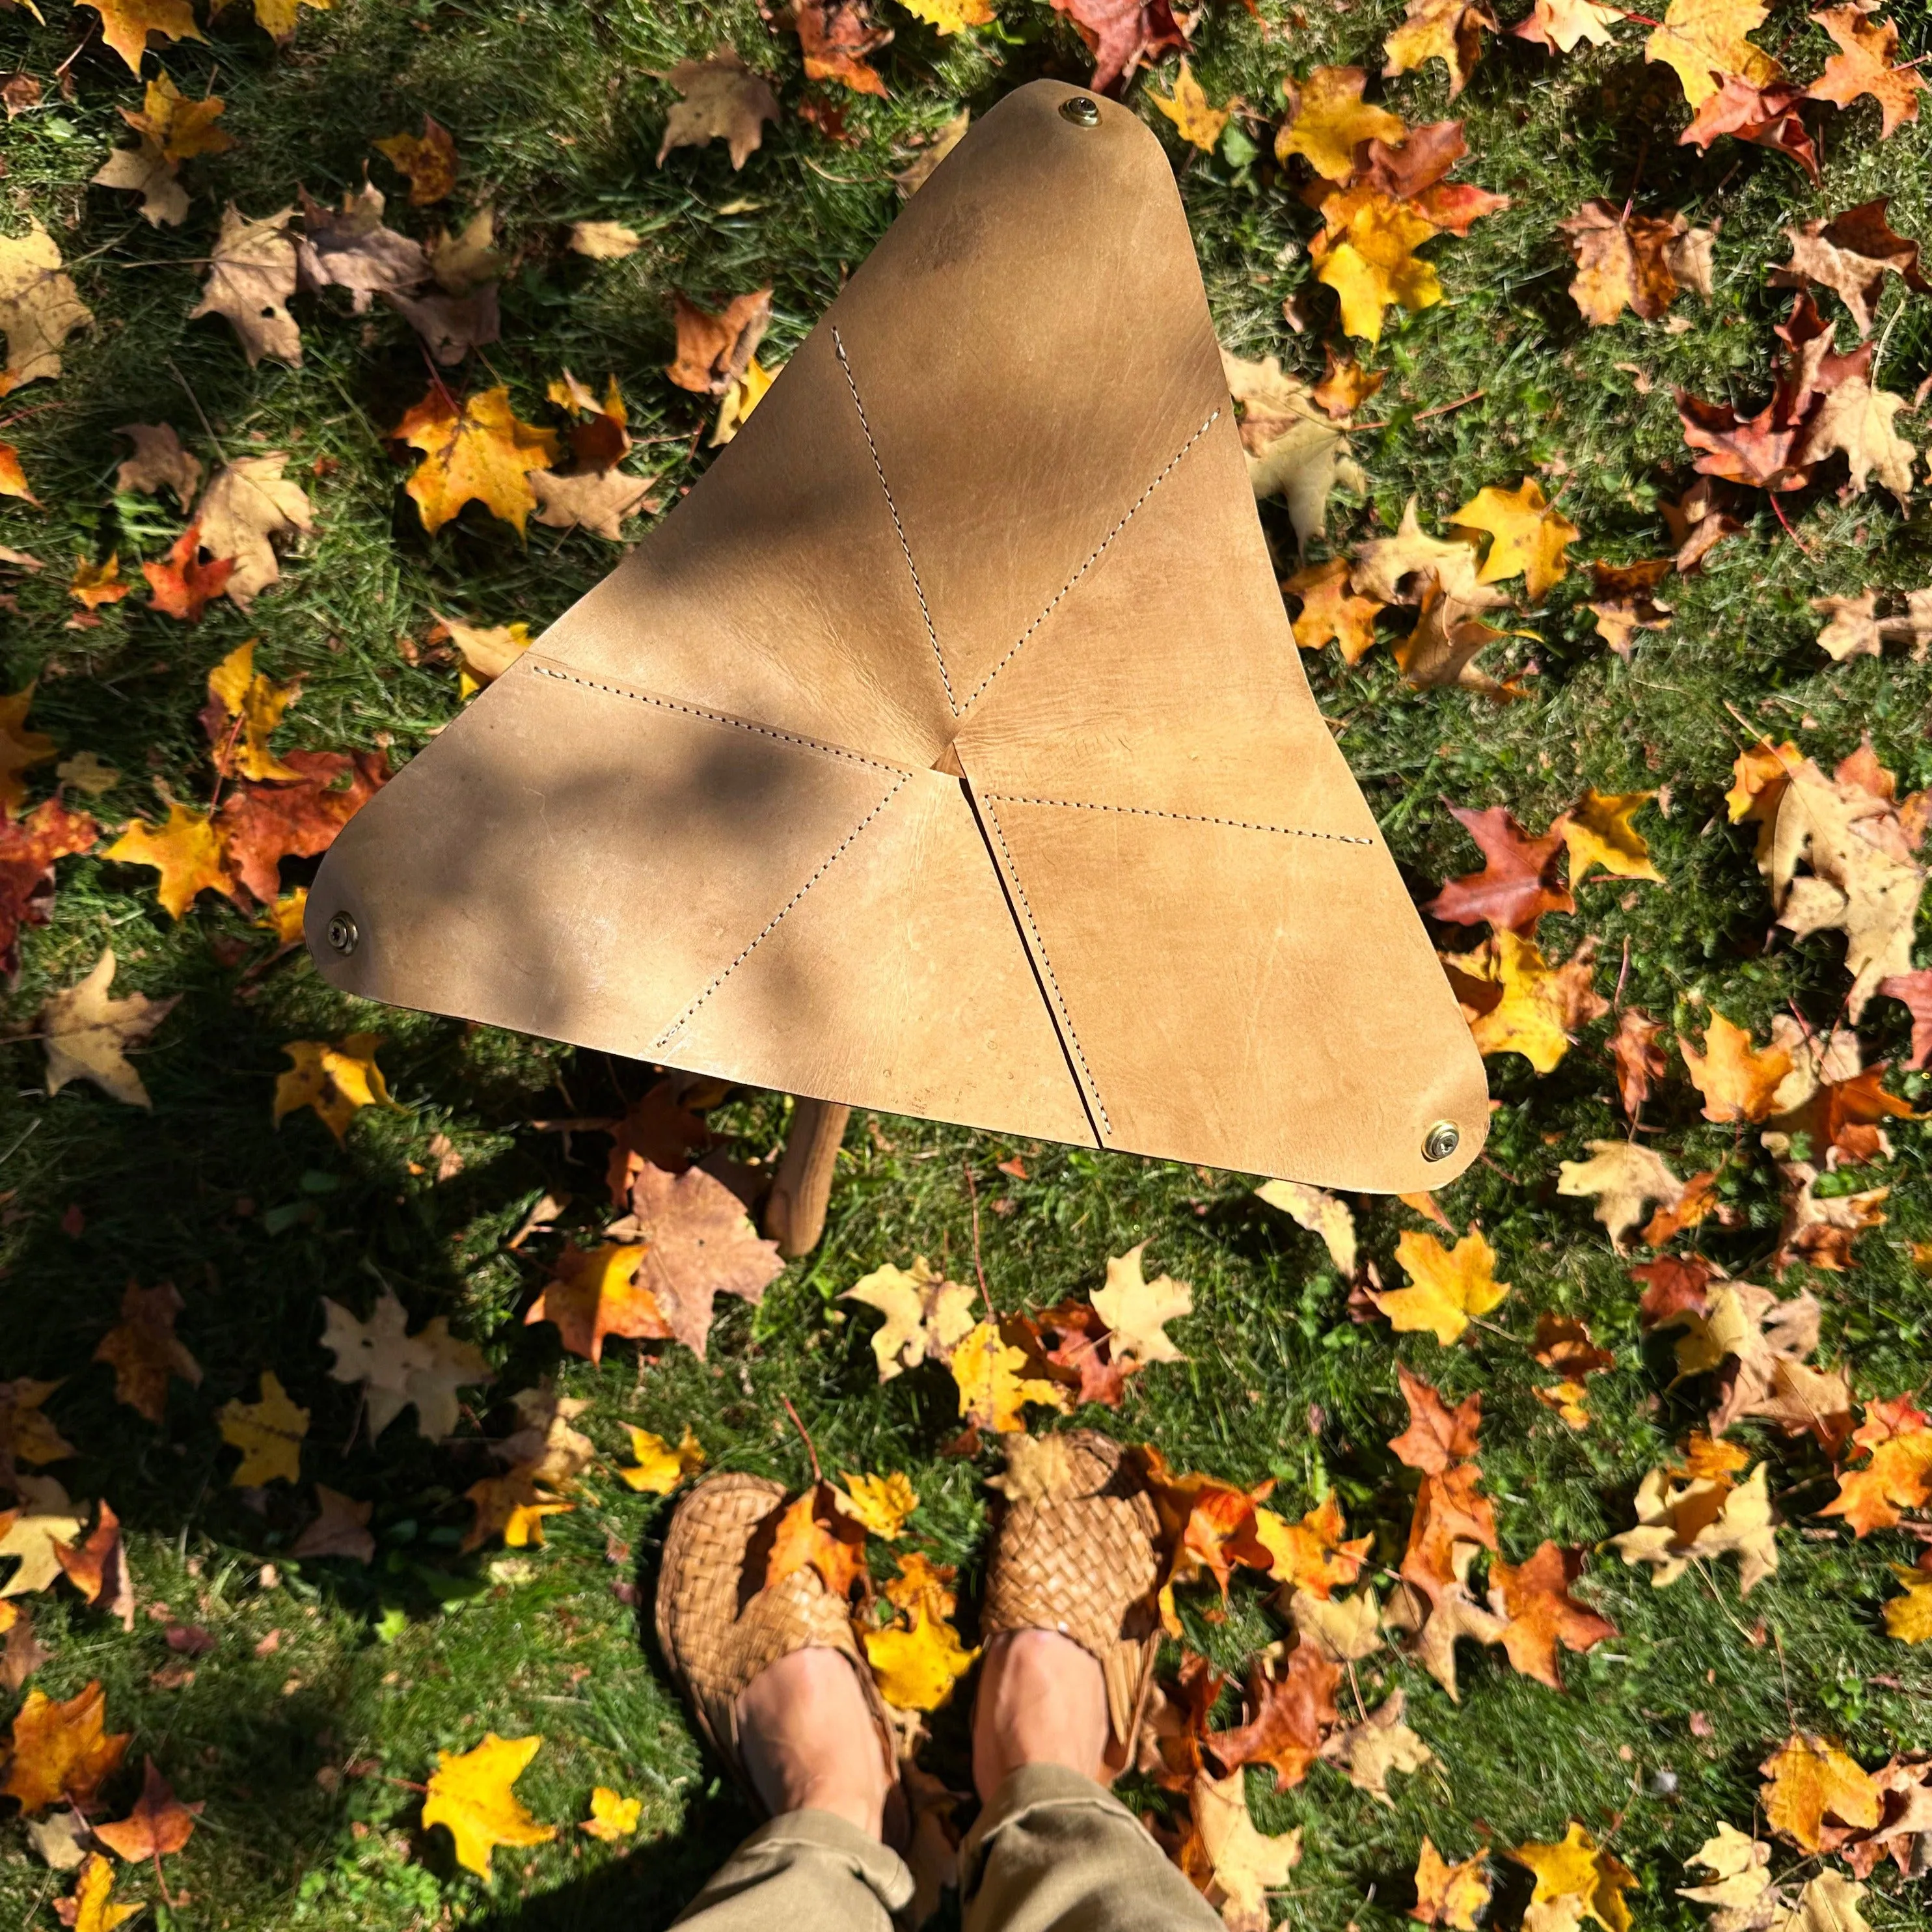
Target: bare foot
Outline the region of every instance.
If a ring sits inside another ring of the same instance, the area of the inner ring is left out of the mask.
[[[1009,1774],[1024,1765],[1058,1764],[1104,1783],[1108,1719],[1104,1677],[1099,1664],[1082,1646],[1056,1632],[1030,1629],[1000,1634],[988,1643],[974,1714],[974,1778],[982,1801],[988,1803]]]
[[[754,1787],[774,1816],[806,1808],[831,1812],[879,1838],[889,1783],[878,1730],[850,1662],[839,1652],[820,1647],[796,1651],[765,1669],[740,1694],[737,1705],[741,1756]]]

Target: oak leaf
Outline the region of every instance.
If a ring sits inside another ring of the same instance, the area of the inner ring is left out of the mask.
[[[458,1864],[486,1880],[490,1874],[491,1852],[496,1846],[530,1846],[549,1842],[556,1836],[555,1828],[536,1822],[510,1788],[536,1755],[543,1740],[537,1736],[507,1740],[488,1731],[480,1744],[464,1754],[439,1750],[436,1767],[428,1778],[421,1818],[425,1830],[440,1823],[450,1830]]]
[[[112,1364],[115,1371],[116,1399],[157,1425],[164,1421],[170,1379],[177,1377],[199,1388],[203,1373],[195,1358],[175,1334],[175,1323],[184,1304],[172,1283],[163,1282],[147,1288],[130,1280],[122,1299],[120,1321],[99,1342],[92,1360]]]
[[[1451,1411],[1442,1401],[1436,1389],[1397,1364],[1399,1383],[1408,1410],[1408,1427],[1387,1445],[1404,1466],[1429,1474],[1440,1474],[1454,1462],[1473,1457],[1477,1454],[1481,1414],[1481,1391],[1474,1392]]]
[[[1647,1216],[1646,1211],[1654,1202],[1672,1208],[1684,1197],[1684,1186],[1652,1146],[1633,1140],[1593,1140],[1586,1143],[1591,1160],[1560,1162],[1556,1192],[1562,1196],[1594,1199],[1594,1216],[1605,1226],[1615,1252],[1625,1252],[1624,1234]]]
[[[1733,1553],[1740,1557],[1740,1594],[1745,1594],[1778,1568],[1777,1550],[1766,1479],[1768,1465],[1760,1464],[1745,1483],[1733,1486],[1727,1475],[1678,1482],[1670,1469],[1654,1468],[1644,1477],[1634,1498],[1638,1527],[1607,1539],[1627,1564],[1651,1564],[1652,1587],[1666,1588],[1681,1577],[1694,1560]]]
[[[111,1898],[115,1876],[112,1862],[98,1852],[89,1852],[82,1863],[74,1893],[54,1903],[56,1916],[74,1932],[110,1932],[146,1909],[141,1902],[116,1902]]]
[[[313,1486],[319,1511],[288,1546],[290,1556],[299,1561],[311,1558],[339,1557],[367,1564],[375,1554],[376,1541],[368,1526],[374,1508],[371,1502],[358,1501],[318,1483]]]
[[[232,560],[232,569],[223,588],[230,599],[245,612],[258,594],[280,576],[274,542],[314,532],[311,505],[304,490],[283,475],[288,457],[279,451],[238,458],[223,468],[210,484],[197,511],[201,545],[214,557]],[[251,771],[250,776],[280,776]]]
[[[178,994],[158,1000],[138,992],[117,1000],[109,993],[116,970],[116,955],[109,946],[88,974],[73,986],[51,994],[42,1008],[38,1024],[46,1040],[49,1094],[52,1095],[75,1078],[87,1078],[115,1100],[146,1108],[152,1106],[146,1088],[126,1056],[129,1052],[144,1046],[180,1000]]]
[[[56,1548],[80,1537],[82,1520],[70,1513],[72,1506],[63,1486],[52,1478],[20,1474],[14,1480],[20,1500],[15,1507],[0,1513],[0,1556],[20,1559],[13,1574],[0,1587],[0,1600],[46,1589],[62,1574]]]
[[[1532,602],[1540,602],[1550,589],[1568,574],[1564,549],[1581,534],[1576,527],[1546,503],[1539,483],[1526,477],[1514,493],[1486,485],[1449,519],[1453,528],[1489,532],[1492,540],[1478,574],[1478,582],[1490,584],[1524,574],[1527,594]]]
[[[1486,8],[1468,0],[1408,0],[1405,21],[1387,36],[1384,47],[1388,58],[1382,72],[1388,77],[1418,69],[1432,57],[1442,59],[1450,75],[1449,98],[1453,100],[1466,86],[1481,52],[1480,32],[1498,32],[1498,23]]]
[[[1353,572],[1354,589],[1384,604],[1420,603],[1426,580],[1432,579],[1444,597],[1473,610],[1488,608],[1502,601],[1502,595],[1478,583],[1476,547],[1468,538],[1446,541],[1432,537],[1420,529],[1417,500],[1412,496],[1406,502],[1397,530],[1392,536],[1370,539],[1356,548]]]
[[[1423,909],[1431,916],[1447,923],[1466,925],[1487,922],[1496,930],[1529,934],[1546,913],[1575,911],[1574,898],[1556,878],[1558,856],[1567,849],[1568,815],[1556,820],[1543,836],[1532,839],[1504,806],[1478,810],[1449,804],[1447,809],[1469,833],[1487,862],[1480,872],[1465,874],[1448,882]]]
[[[1172,122],[1181,138],[1202,152],[1212,154],[1229,119],[1230,109],[1213,107],[1183,55],[1171,96],[1164,96],[1150,86],[1147,93],[1153,104]]]
[[[120,1858],[130,1863],[177,1853],[188,1844],[204,1804],[200,1802],[184,1804],[176,1798],[171,1787],[149,1756],[146,1761],[142,1792],[129,1816],[122,1820],[93,1826],[93,1834]]]
[[[426,207],[445,198],[454,188],[458,163],[454,142],[448,130],[425,112],[421,136],[402,132],[371,142],[409,182],[410,205]]]
[[[26,1814],[37,1814],[64,1797],[83,1812],[92,1808],[102,1784],[118,1768],[132,1734],[107,1734],[104,1730],[105,1692],[97,1679],[64,1702],[56,1702],[38,1690],[31,1690],[12,1724],[7,1781],[0,1786],[0,1796],[16,1798]]]
[[[385,1078],[374,1058],[382,1036],[360,1033],[347,1035],[338,1044],[308,1040],[286,1042],[282,1050],[292,1065],[278,1076],[272,1106],[272,1120],[278,1126],[289,1113],[310,1108],[340,1144],[357,1111],[371,1106],[403,1111],[389,1096]]]
[[[627,1425],[634,1461],[630,1466],[618,1468],[616,1473],[632,1490],[662,1496],[669,1494],[704,1468],[706,1454],[688,1424],[674,1448],[664,1438],[634,1425]]]
[[[1563,1688],[1558,1660],[1558,1646],[1581,1654],[1616,1633],[1615,1626],[1571,1596],[1569,1586],[1581,1571],[1582,1555],[1546,1540],[1524,1564],[1514,1566],[1497,1559],[1490,1567],[1492,1604],[1508,1620],[1501,1641],[1516,1670],[1559,1690]]]
[[[1256,1828],[1246,1804],[1244,1771],[1238,1770],[1219,1780],[1204,1774],[1194,1780],[1190,1790],[1192,1838],[1198,1841],[1198,1857],[1190,1862],[1184,1849],[1183,1870],[1197,1866],[1190,1874],[1218,1906],[1226,1932],[1266,1932],[1271,1919],[1267,1894],[1284,1886],[1301,1856],[1302,1831],[1299,1826],[1280,1834],[1264,1834]]]
[[[1397,1333],[1431,1332],[1444,1348],[1460,1339],[1471,1321],[1486,1315],[1509,1294],[1511,1286],[1494,1278],[1495,1254],[1479,1228],[1472,1228],[1450,1251],[1432,1234],[1409,1230],[1401,1234],[1396,1247],[1396,1260],[1410,1278],[1411,1286],[1387,1292],[1370,1292],[1370,1298]]]
[[[1413,1880],[1418,1898],[1408,1916],[1426,1925],[1448,1928],[1450,1932],[1478,1932],[1478,1917],[1490,1901],[1492,1888],[1485,1872],[1486,1855],[1480,1851],[1466,1860],[1452,1864],[1443,1859],[1425,1833]]]
[[[650,1288],[637,1280],[644,1244],[606,1241],[593,1250],[567,1246],[557,1257],[554,1274],[524,1316],[526,1325],[546,1320],[556,1325],[565,1348],[595,1363],[600,1362],[604,1340],[612,1334],[630,1339],[668,1340],[672,1333]]]
[[[1357,1233],[1353,1214],[1342,1199],[1319,1188],[1288,1180],[1270,1179],[1253,1190],[1257,1198],[1287,1214],[1305,1230],[1320,1236],[1336,1269],[1346,1279],[1352,1279],[1357,1269]]]
[[[1399,143],[1408,131],[1400,116],[1362,100],[1366,76],[1360,68],[1316,66],[1304,81],[1285,80],[1282,85],[1288,111],[1275,135],[1274,154],[1284,164],[1292,155],[1301,154],[1317,174],[1336,183],[1347,181],[1354,172],[1357,145],[1372,139]]]
[[[93,321],[92,312],[80,298],[75,284],[63,269],[58,248],[36,218],[29,217],[27,231],[22,236],[0,237],[0,332],[7,338],[8,357],[0,388],[10,390],[32,380],[57,377],[62,371],[61,348],[68,334]]]
[[[417,503],[425,530],[434,535],[472,500],[524,534],[526,518],[539,501],[529,480],[530,472],[549,468],[559,454],[554,433],[520,421],[510,405],[506,386],[470,394],[459,409],[448,391],[439,383],[401,419],[394,436],[422,453],[423,460],[410,476],[406,491]]]
[[[721,42],[706,59],[681,61],[663,76],[682,98],[670,110],[656,161],[661,168],[673,148],[704,145],[716,138],[727,141],[733,170],[736,171],[761,144],[764,122],[780,119],[778,102],[767,80],[748,68],[729,44]]]
[[[1250,1764],[1264,1765],[1275,1772],[1275,1789],[1284,1791],[1301,1782],[1320,1751],[1324,1730],[1340,1720],[1333,1694],[1342,1675],[1340,1666],[1324,1658],[1314,1645],[1301,1641],[1289,1652],[1281,1676],[1270,1676],[1258,1661],[1251,1666],[1247,1683],[1246,1720],[1239,1726],[1206,1736],[1204,1747],[1226,1773]]]
[[[250,1405],[236,1397],[224,1406],[217,1418],[224,1442],[242,1450],[242,1460],[230,1477],[231,1486],[252,1488],[279,1479],[294,1484],[300,1480],[300,1447],[309,1430],[310,1412],[292,1403],[273,1371],[264,1370],[260,1377],[260,1401]]]
[[[1142,1258],[1147,1244],[1144,1240],[1122,1256],[1108,1258],[1106,1284],[1091,1294],[1090,1303],[1108,1330],[1112,1359],[1128,1372],[1151,1363],[1183,1361],[1186,1359],[1164,1331],[1166,1322],[1189,1316],[1193,1306],[1191,1285],[1162,1274],[1150,1283],[1144,1276]]]
[[[777,1522],[767,1560],[763,1586],[770,1590],[796,1572],[809,1568],[817,1571],[826,1591],[836,1599],[848,1598],[855,1587],[868,1583],[864,1554],[866,1531],[864,1523],[844,1507],[844,1498],[833,1485],[820,1480],[786,1506]]]
[[[412,1336],[406,1334],[408,1314],[392,1289],[385,1288],[366,1324],[328,1297],[322,1298],[326,1322],[320,1342],[335,1357],[329,1376],[338,1382],[362,1387],[370,1439],[378,1438],[406,1406],[416,1408],[418,1432],[434,1442],[452,1436],[458,1425],[459,1386],[487,1384],[495,1378],[485,1358],[472,1345],[449,1336],[446,1317],[435,1316]]]
[[[1888,139],[1901,126],[1918,118],[1916,95],[1927,84],[1916,69],[1895,62],[1899,35],[1892,22],[1874,21],[1860,6],[1841,5],[1810,14],[1810,19],[1825,28],[1842,50],[1827,60],[1822,74],[1805,90],[1808,98],[1846,106],[1865,94],[1878,101],[1882,113],[1880,140]]]
[[[1388,1790],[1387,1778],[1391,1771],[1414,1773],[1438,1762],[1432,1750],[1405,1722],[1405,1694],[1397,1688],[1359,1724],[1339,1729],[1322,1742],[1320,1758],[1344,1770],[1351,1784],[1382,1804],[1392,1807],[1394,1801]]]
[[[0,816],[0,973],[10,979],[18,975],[20,966],[19,936],[22,927],[46,926],[50,915],[56,888],[55,863],[58,859],[90,851],[98,839],[99,827],[90,814],[70,810],[58,796],[44,801],[22,817]]]
[[[908,1478],[901,1472],[880,1476],[844,1472],[846,1511],[861,1522],[869,1533],[890,1541],[898,1540],[908,1517],[917,1508],[919,1499]]]
[[[296,210],[290,206],[259,220],[246,218],[232,201],[226,206],[200,302],[188,319],[218,313],[229,320],[239,336],[250,368],[266,355],[300,368],[303,356],[298,327],[285,304],[298,284],[297,249],[286,231]]]
[[[157,495],[164,487],[171,490],[183,512],[188,508],[198,489],[203,469],[200,460],[182,447],[177,434],[170,425],[136,424],[122,426],[114,434],[128,437],[134,445],[134,454],[119,464],[116,478],[116,490]]]
[[[1863,1829],[1877,1825],[1882,1809],[1880,1793],[1870,1775],[1835,1744],[1826,1738],[1795,1733],[1759,1768],[1767,1781],[1760,1794],[1767,1820],[1773,1830],[1808,1852],[1821,1850],[1821,1831],[1827,1818]]]
[[[1413,251],[1438,232],[1435,226],[1408,206],[1372,188],[1359,188],[1332,196],[1323,208],[1324,227],[1309,244],[1318,280],[1335,291],[1340,301],[1344,332],[1376,344],[1381,338],[1384,311],[1392,304],[1415,313],[1441,302],[1443,294],[1433,266],[1417,257]],[[1461,10],[1461,0],[1445,0],[1448,7]]]
[[[1861,1468],[1839,1472],[1838,1495],[1819,1513],[1844,1518],[1860,1539],[1875,1530],[1898,1526],[1901,1510],[1923,1509],[1932,1499],[1932,1426],[1909,1396],[1864,1404],[1864,1420],[1850,1439],[1869,1459]]]
[[[648,1292],[672,1335],[702,1358],[717,1293],[730,1294],[758,1306],[769,1283],[784,1270],[777,1243],[758,1235],[739,1197],[722,1182],[699,1167],[674,1176],[648,1163],[638,1174],[632,1190],[632,1223],[646,1245],[638,1273],[638,1283]]]
[[[794,0],[793,17],[803,56],[805,74],[808,80],[836,80],[854,92],[885,98],[886,89],[883,79],[869,63],[869,58],[892,41],[893,32],[872,22],[860,0]]]
[[[1630,1932],[1631,1915],[1622,1893],[1637,1882],[1636,1876],[1606,1850],[1598,1848],[1580,1824],[1572,1820],[1562,1840],[1554,1844],[1528,1843],[1506,1852],[1506,1856],[1529,1869],[1536,1877],[1529,1912],[1544,1904],[1564,1906],[1572,1898],[1580,1902],[1572,1925],[1582,1916],[1593,1918],[1608,1932]]]
[[[1768,17],[1768,8],[1755,0],[1672,0],[1669,10],[1645,43],[1645,59],[1666,64],[1678,73],[1687,103],[1694,110],[1718,91],[1721,77],[1735,75],[1760,87],[1780,77],[1778,63],[1746,37]]]

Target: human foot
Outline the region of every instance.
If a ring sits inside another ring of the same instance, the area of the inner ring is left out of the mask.
[[[757,1794],[774,1815],[807,1809],[832,1812],[874,1837],[880,1836],[888,1783],[876,1726],[850,1661],[832,1649],[812,1648],[794,1651],[762,1671],[739,1696],[736,1708],[740,1756]]]
[[[1082,1646],[1057,1632],[1031,1628],[1002,1633],[989,1640],[983,1663],[974,1716],[974,1766],[975,1784],[982,1802],[989,1802],[1008,1774],[1025,1765],[1042,1763],[1064,1766],[1097,1781],[1106,1782],[1108,1719],[1107,1694],[1101,1666]]]

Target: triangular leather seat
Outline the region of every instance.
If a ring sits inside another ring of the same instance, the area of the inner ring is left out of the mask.
[[[934,173],[818,324],[747,424],[673,514],[356,816],[327,856],[309,898],[308,940],[320,969],[342,990],[820,1099],[1352,1189],[1405,1192],[1441,1185],[1475,1156],[1489,1118],[1481,1060],[1388,854],[1308,689],[1269,561],[1183,212],[1161,147],[1127,110],[1102,101],[1095,125],[1060,111],[1076,91],[1042,81],[1007,96]]]

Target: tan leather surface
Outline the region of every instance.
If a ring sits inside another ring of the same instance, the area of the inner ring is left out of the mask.
[[[1075,90],[1042,82],[1008,96],[934,173],[796,354],[755,415],[672,516],[351,822],[326,859],[309,902],[311,951],[344,989],[824,1099],[1352,1188],[1403,1191],[1442,1185],[1475,1157],[1488,1123],[1482,1064],[1378,833],[1309,693],[1262,539],[1183,212],[1159,142],[1114,103],[1088,130],[1057,111]],[[1445,1119],[1462,1136],[1449,1159],[1427,1162],[1424,1137]],[[338,910],[353,916],[361,938],[346,958],[325,938]]]

